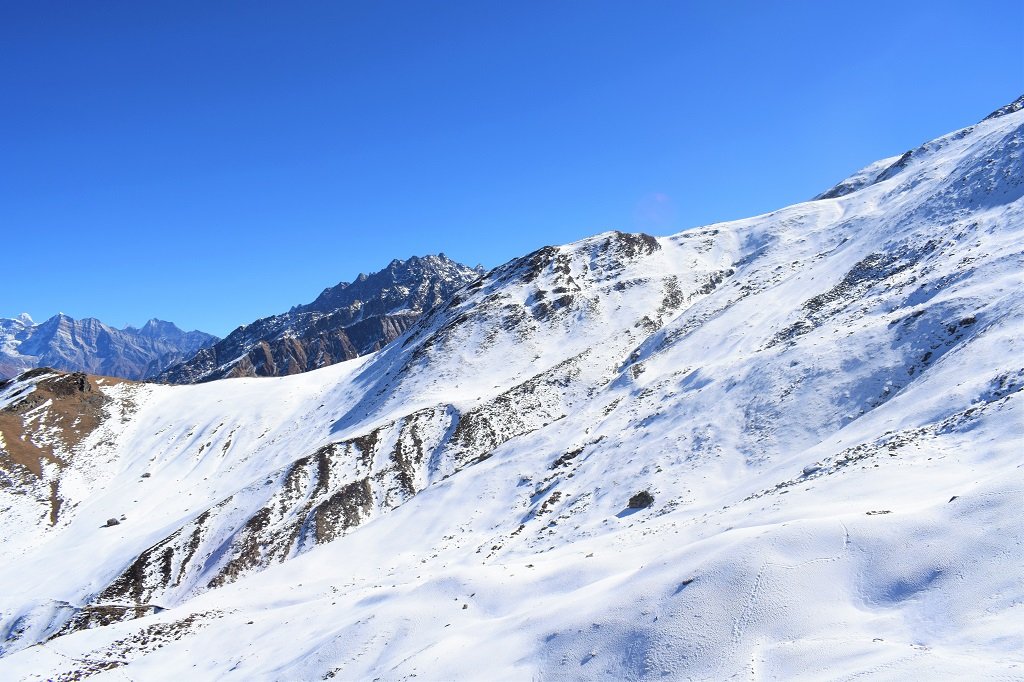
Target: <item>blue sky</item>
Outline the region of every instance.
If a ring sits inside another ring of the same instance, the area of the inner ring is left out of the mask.
[[[598,0],[523,2],[18,2],[0,0],[0,231],[3,248],[0,317],[27,311],[39,320],[60,311],[121,326],[157,317],[217,333],[313,299],[321,289],[409,255],[442,252],[465,263],[492,266],[546,244],[563,243],[611,228],[666,234],[706,223],[757,214],[810,197],[862,166],[974,121],[1024,92],[1024,5],[1018,2],[603,2]]]

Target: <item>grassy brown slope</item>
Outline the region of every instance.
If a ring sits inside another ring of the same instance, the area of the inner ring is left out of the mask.
[[[0,453],[0,485],[31,485],[44,480],[44,464],[49,463],[62,469],[67,463],[63,458],[100,425],[107,415],[106,406],[109,400],[98,388],[99,384],[108,385],[131,382],[121,379],[89,375],[82,373],[65,373],[45,368],[26,371],[16,381],[38,380],[34,382],[35,388],[0,411],[0,433],[3,443]],[[59,478],[48,480],[50,503],[50,524],[56,524],[62,501],[58,492]],[[41,414],[33,415],[34,410],[40,410]]]

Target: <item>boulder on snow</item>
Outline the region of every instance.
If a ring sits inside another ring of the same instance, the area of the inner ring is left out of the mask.
[[[105,527],[110,527],[114,526],[119,525],[120,521],[118,519],[114,518],[109,518],[105,524]]]
[[[649,507],[654,503],[654,496],[649,492],[645,490],[633,495],[628,502],[628,508],[633,509],[641,509]]]

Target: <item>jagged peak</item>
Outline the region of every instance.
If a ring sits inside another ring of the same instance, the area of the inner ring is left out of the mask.
[[[145,332],[148,331],[163,330],[183,332],[175,323],[157,318],[154,317],[150,319],[143,325],[139,331]],[[126,327],[127,330],[130,327]]]
[[[419,315],[436,306],[462,287],[479,278],[484,271],[482,265],[473,268],[457,262],[442,252],[392,259],[386,267],[371,273],[360,273],[354,280],[326,288],[310,303],[291,307],[286,313],[269,316],[239,327],[215,345],[210,353],[196,356],[165,371],[160,378],[173,383],[192,383],[230,376],[275,376],[282,372],[306,371],[378,350],[405,331]],[[285,338],[294,341],[287,344],[278,343]],[[225,374],[236,370],[242,374]]]
[[[379,280],[383,277],[394,277],[408,272],[421,271],[431,274],[444,275],[456,269],[466,275],[477,270],[452,260],[445,253],[441,252],[437,254],[413,255],[405,259],[394,258],[383,269],[369,273],[361,273],[351,282],[342,282],[334,286],[325,288],[315,300],[309,304],[294,306],[290,312],[306,310],[316,307],[332,296],[338,295],[357,284],[363,285],[372,280]]]

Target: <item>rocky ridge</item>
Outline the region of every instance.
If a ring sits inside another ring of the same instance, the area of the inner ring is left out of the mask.
[[[157,380],[167,383],[198,383],[216,379],[249,376],[283,376],[313,370],[379,350],[403,333],[426,311],[443,302],[463,286],[481,275],[482,270],[461,265],[440,254],[393,261],[381,271],[369,275],[361,274],[353,283],[344,282],[323,291],[312,303],[295,307],[286,313],[261,319],[236,329],[224,339],[161,373]]]

